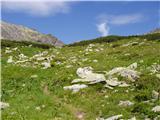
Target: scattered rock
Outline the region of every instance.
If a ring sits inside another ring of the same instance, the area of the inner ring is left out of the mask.
[[[137,68],[138,64],[136,62],[132,64],[127,67],[127,68],[135,70]]]
[[[156,74],[156,77],[160,79],[160,74]]]
[[[112,78],[108,80],[106,80],[107,85],[114,87],[120,85],[122,83],[118,81],[118,78]]]
[[[13,52],[11,50],[7,50],[6,48],[5,53],[7,54]]]
[[[112,88],[116,86],[122,87],[126,87],[131,86],[123,81],[118,81],[118,78],[113,78],[115,77],[111,76],[117,73],[124,77],[126,77],[132,79],[132,81],[133,81],[138,78],[139,78],[138,72],[133,70],[129,69],[130,68],[135,69],[137,67],[137,63],[133,63],[133,64],[128,67],[128,68],[120,67],[112,69],[112,70],[107,73],[108,77],[107,81],[104,75],[104,74],[93,73],[93,68],[91,67],[78,68],[76,72],[77,74],[80,78],[76,79],[73,80],[72,83],[85,82],[89,84],[93,84],[101,82],[105,82],[106,84],[103,86],[110,89],[114,89]],[[67,87],[64,87],[64,89],[68,89],[66,88],[73,89],[74,87],[74,85]],[[76,87],[80,87],[76,85],[75,85]],[[76,92],[80,90],[75,90]]]
[[[11,56],[9,56],[9,60],[8,58],[7,63],[13,63],[13,57]]]
[[[136,120],[136,117],[135,116],[129,119],[127,120]]]
[[[160,72],[160,65],[158,64],[153,64],[155,65],[152,65],[150,70],[153,74],[154,73]]]
[[[107,84],[105,84],[104,87],[112,90],[113,89],[115,88],[112,87]]]
[[[106,118],[96,118],[96,120],[117,120],[123,116],[124,115],[119,114],[121,115],[117,115],[104,119]]]
[[[66,68],[70,68],[74,66],[71,65],[67,65]]]
[[[45,95],[49,95],[50,93],[49,88],[48,90],[48,85],[44,85],[43,88],[43,92]]]
[[[26,56],[22,53],[18,55],[20,59],[23,59],[28,57]]]
[[[120,115],[116,115],[108,118],[104,120],[117,120],[123,116],[121,113]]]
[[[130,53],[125,53],[127,54],[123,54],[126,56],[130,56]]]
[[[92,84],[104,81],[106,80],[104,75],[102,74],[93,73],[92,70],[94,69],[91,67],[86,67],[82,68],[78,68],[76,74],[77,72],[77,75],[81,78],[79,79],[75,79],[71,82],[73,83],[82,82],[89,82],[89,84]]]
[[[121,87],[129,87],[130,85],[122,81],[120,85],[118,86]]]
[[[9,103],[1,102],[0,103],[0,109],[4,109],[9,107]]]
[[[93,60],[93,62],[97,63],[99,61],[97,60]]]
[[[158,106],[153,107],[152,110],[154,112],[160,112],[160,106],[156,105]]]
[[[140,73],[134,70],[129,69],[129,68],[122,67],[118,67],[113,69],[106,74],[109,76],[111,76],[115,74],[122,75],[120,76],[125,77],[133,81],[135,81],[138,77],[139,79],[139,75]]]
[[[125,100],[127,101],[120,101],[118,105],[123,107],[127,107],[133,105],[135,103],[128,101],[130,100]]]
[[[37,75],[31,75],[31,78],[37,78],[39,76]]]
[[[138,61],[141,63],[142,63],[145,61],[143,60]]]
[[[47,68],[51,67],[51,66],[50,62],[43,62],[42,65],[44,66],[43,69],[47,69]]]
[[[152,98],[157,100],[158,99],[159,99],[160,94],[158,94],[160,93],[154,90],[152,92]]]
[[[22,83],[22,87],[25,87],[27,85],[23,84]]]
[[[87,85],[83,84],[74,84],[74,85],[62,87],[65,89],[63,90],[72,90],[74,94],[75,93],[77,92],[81,89],[83,89],[89,87]]]
[[[44,108],[47,106],[43,105],[40,107]]]
[[[85,113],[80,111],[78,111],[75,113],[75,117],[76,116],[78,120],[84,120]]]
[[[45,60],[45,57],[38,57],[36,58],[38,62],[39,61]]]
[[[104,96],[105,98],[109,98],[109,96],[107,95]]]
[[[40,105],[39,107],[38,105],[35,109],[35,110],[40,111],[41,109]]]
[[[130,42],[121,46],[124,47],[131,46],[138,45],[138,42]]]

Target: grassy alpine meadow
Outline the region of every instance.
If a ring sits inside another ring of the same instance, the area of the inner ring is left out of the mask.
[[[153,107],[160,105],[159,95],[157,99],[153,99],[153,91],[160,93],[160,40],[147,40],[141,37],[130,37],[128,38],[122,38],[113,42],[99,42],[81,45],[77,45],[65,46],[61,48],[49,47],[38,47],[35,45],[26,45],[22,44],[12,46],[4,43],[3,44],[1,52],[2,73],[1,77],[2,97],[1,95],[2,102],[9,103],[9,107],[2,110],[2,119],[5,120],[97,120],[101,120],[98,118],[107,118],[112,116],[121,114],[123,120],[128,120],[135,117],[138,120],[143,120],[147,118],[159,120],[160,112],[152,111]],[[140,76],[134,83],[125,78],[118,75],[118,81],[125,81],[131,85],[127,87],[113,87],[113,89],[105,88],[103,82],[93,84],[89,84],[87,88],[82,89],[74,94],[71,90],[64,90],[63,87],[72,85],[72,80],[79,78],[76,73],[76,70],[81,67],[92,67],[94,72],[103,74],[107,77],[105,73],[117,67],[126,67],[133,63],[137,63],[136,71],[140,72]],[[120,106],[119,101],[125,101],[127,100],[131,101],[134,104],[130,106]],[[50,61],[48,66],[48,61]]]

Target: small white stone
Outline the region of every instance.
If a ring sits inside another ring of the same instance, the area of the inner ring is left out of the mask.
[[[118,86],[120,87],[129,87],[130,85],[124,82],[123,83]]]
[[[10,50],[5,50],[6,55],[7,54],[13,52]]]
[[[117,120],[123,116],[121,113],[120,115],[116,115],[108,118],[106,119],[103,120]]]
[[[93,62],[97,63],[99,61],[97,60],[93,60]]]
[[[160,79],[160,74],[156,74],[156,77]]]
[[[12,49],[12,50],[16,51],[18,48],[16,47]]]
[[[37,61],[41,61],[46,59],[43,57],[37,57]]]
[[[42,108],[45,108],[47,106],[43,105],[42,104]]]
[[[51,66],[50,62],[43,62],[42,65],[44,66],[43,69],[47,69],[47,68],[51,67]]]
[[[138,64],[136,63],[137,62],[133,63],[126,68],[132,69],[133,69],[133,70],[137,68]]]
[[[103,97],[107,98],[110,96],[106,95]]]
[[[136,120],[136,117],[135,116],[129,119],[127,120]]]
[[[114,88],[112,87],[107,84],[105,84],[104,87],[112,90]]]
[[[67,65],[66,68],[70,68],[74,66],[71,65]]]
[[[0,109],[4,109],[8,107],[9,107],[9,103],[1,102],[0,103]]]
[[[153,90],[152,93],[152,98],[157,100],[158,99],[160,95],[157,91]]]
[[[160,106],[156,105],[158,106],[153,107],[152,110],[154,112],[160,112]]]
[[[37,75],[31,75],[31,78],[37,78],[39,76]]]
[[[106,83],[111,86],[113,87],[117,86],[121,84],[122,83],[118,81],[118,78],[111,78],[108,80],[106,80]]]
[[[138,61],[141,63],[142,63],[145,61],[143,60]]]
[[[127,101],[120,101],[118,105],[124,107],[130,106],[134,104],[135,103],[128,101],[130,100],[125,100]]]
[[[42,109],[38,106],[34,109],[40,111]]]
[[[13,57],[11,56],[9,56],[9,60],[8,58],[7,63],[13,63]]]
[[[83,84],[74,84],[74,85],[62,87],[65,89],[63,90],[72,90],[74,94],[75,93],[77,92],[81,89],[83,89],[89,87],[87,85]]]

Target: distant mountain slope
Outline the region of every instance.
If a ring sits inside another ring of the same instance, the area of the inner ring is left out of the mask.
[[[43,34],[37,31],[21,25],[17,25],[8,23],[3,21],[1,21],[1,39],[5,39],[15,41],[13,40],[18,41],[27,41],[36,42],[48,44],[56,46],[62,46],[65,44],[59,40],[55,37],[49,34]]]
[[[156,33],[160,33],[160,28],[155,28],[157,29],[150,31],[152,32],[148,32],[151,34]]]
[[[84,40],[67,45],[69,46],[82,46],[94,43],[109,43],[125,39],[129,39],[128,40],[135,38],[140,39],[152,40],[156,40],[160,41],[160,34],[157,30],[157,32],[154,32],[142,35],[138,35],[124,36],[111,35],[109,36],[101,37],[89,40]]]

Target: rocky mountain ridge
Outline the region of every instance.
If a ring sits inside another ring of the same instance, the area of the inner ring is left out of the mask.
[[[25,41],[36,42],[48,44],[56,46],[60,46],[60,47],[64,45],[64,43],[63,42],[59,40],[55,37],[50,34],[43,34],[33,29],[31,29],[27,27],[21,25],[17,25],[9,23],[2,21],[1,22],[1,39],[9,40],[14,41]]]

